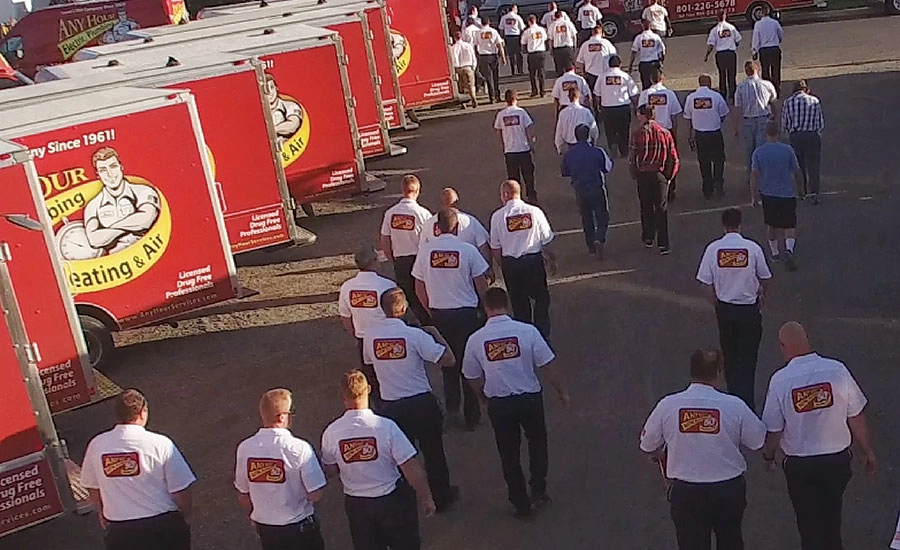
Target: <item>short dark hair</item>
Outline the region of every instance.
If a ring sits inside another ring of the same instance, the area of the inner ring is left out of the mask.
[[[502,287],[492,287],[487,289],[483,297],[483,300],[485,308],[493,311],[504,310],[508,309],[508,294]]]
[[[808,91],[808,85],[806,80],[802,79],[794,83],[793,88],[793,94],[800,91],[804,91],[804,92]]]
[[[451,207],[452,208],[445,208],[439,211],[437,217],[437,225],[442,234],[449,234],[454,231],[458,224],[458,217],[456,209]]]
[[[574,62],[570,59],[566,59],[562,67],[564,72],[566,72],[574,69],[576,67],[575,66]]]
[[[617,55],[611,55],[609,58],[608,63],[610,68],[619,67],[620,67],[622,63],[621,58]]]
[[[582,141],[586,141],[589,139],[590,129],[586,124],[580,124],[575,128],[574,133],[577,141],[581,142]]]
[[[517,100],[518,98],[517,91],[513,89],[507,89],[505,92],[505,101],[509,104],[511,104],[513,100]]]
[[[408,304],[406,296],[404,291],[398,287],[394,287],[384,292],[380,299],[380,305],[386,316],[395,318],[401,316],[405,311]]]
[[[657,68],[652,69],[650,76],[651,80],[655,83],[659,83],[662,79],[664,74],[662,69],[657,67]]]
[[[637,112],[639,115],[644,116],[650,119],[655,119],[655,107],[648,103],[638,107]]]
[[[116,397],[114,404],[114,411],[117,421],[121,423],[132,422],[136,420],[147,406],[147,401],[143,394],[135,388],[128,388]]]
[[[736,208],[727,208],[722,214],[722,223],[725,228],[730,229],[735,229],[739,228],[742,222],[742,212]]]
[[[770,120],[767,123],[765,127],[765,135],[772,137],[778,137],[780,132],[780,128],[778,123]]]
[[[706,381],[711,381],[716,379],[721,369],[722,361],[720,350],[710,349],[701,349],[693,352],[690,359],[690,375],[692,379]]]

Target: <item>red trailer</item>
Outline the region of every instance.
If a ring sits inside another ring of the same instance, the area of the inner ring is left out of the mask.
[[[52,82],[15,94],[18,103],[32,103],[63,95],[79,95],[90,89],[127,85],[163,87],[190,90],[195,97],[224,217],[231,250],[235,254],[293,243],[307,244],[315,240],[315,236],[295,225],[293,204],[278,154],[274,147],[276,136],[270,110],[265,99],[265,76],[260,62],[251,56],[222,53],[203,54],[171,61],[161,48],[138,50],[113,65],[96,61],[76,62],[46,68],[37,74],[37,80],[78,78],[78,81]]]
[[[0,40],[0,52],[14,68],[31,77],[44,66],[67,62],[83,47],[112,43],[123,39],[129,31],[141,28],[180,23],[187,20],[187,11],[183,0],[97,0],[93,1],[62,4],[34,11],[23,18]]]
[[[0,107],[0,136],[30,148],[39,177],[38,184],[54,234],[54,248],[63,265],[64,279],[74,299],[93,365],[105,362],[113,348],[111,331],[154,323],[237,295],[236,271],[230,250],[193,97],[188,92],[121,87],[29,105]]]

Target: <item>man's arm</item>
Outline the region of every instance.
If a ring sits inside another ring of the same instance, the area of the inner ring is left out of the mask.
[[[172,496],[179,510],[184,517],[186,523],[190,524],[192,511],[192,488],[189,487],[185,489],[172,494]]]
[[[760,285],[759,295],[758,298],[761,306],[763,305],[770,290],[771,282],[771,277],[766,279],[759,279]]]
[[[453,366],[456,362],[456,358],[452,350],[446,340],[441,334],[435,326],[422,326],[421,329],[433,337],[436,342],[444,347],[445,351],[438,360],[436,364],[442,367],[448,367]]]
[[[415,282],[415,292],[417,297],[422,305],[426,311],[430,311],[430,308],[426,286],[422,280],[416,279]]]
[[[97,510],[98,518],[101,528],[105,530],[107,527],[107,523],[103,513],[103,502],[99,489],[88,489],[89,499],[94,509]]]
[[[560,167],[561,177],[571,177],[571,170],[569,166],[568,160],[570,152],[568,152],[562,156]]]
[[[755,206],[759,203],[760,199],[758,189],[759,172],[758,169],[752,169],[750,176],[750,192],[751,206]]]
[[[715,290],[714,285],[711,284],[701,283],[703,287],[703,292],[708,301],[714,306],[717,302],[717,296]]]
[[[568,406],[570,402],[570,397],[567,390],[564,385],[561,377],[556,366],[555,361],[551,361],[551,362],[541,367],[539,371],[541,378],[547,382],[554,390],[558,398],[564,406]]]
[[[343,327],[346,332],[352,336],[355,336],[355,329],[353,324],[352,317],[341,317],[341,322]]]
[[[854,440],[862,452],[862,456],[866,473],[870,475],[875,473],[876,469],[876,457],[871,442],[865,414],[861,413],[847,419],[847,422]]]
[[[423,469],[414,456],[399,466],[405,479],[414,490],[422,507],[425,517],[431,517],[436,511],[436,507]]]
[[[327,479],[331,479],[335,478],[339,476],[339,467],[335,464],[322,464],[322,469],[325,474]]]
[[[111,225],[110,228],[120,229],[127,232],[143,231],[149,229],[156,220],[159,214],[159,209],[156,205],[148,203],[143,203],[136,211]]]
[[[99,220],[95,217],[90,217],[85,224],[86,234],[90,245],[94,248],[99,249],[107,247],[127,233],[123,230],[118,228],[105,228],[100,225]]]
[[[766,435],[763,451],[763,458],[768,463],[773,463],[775,458],[776,452],[780,444],[783,433],[782,431],[773,432],[769,430]]]
[[[704,62],[708,62],[710,54],[711,54],[714,48],[712,44],[708,44],[706,52],[704,56]]]
[[[380,235],[380,247],[385,256],[392,261],[394,260],[391,239],[389,235]]]
[[[474,285],[479,296],[483,299],[488,287],[487,279],[485,274],[481,275],[473,278]]]
[[[252,501],[250,497],[249,493],[244,493],[238,492],[238,503],[248,516],[252,513],[253,509]]]

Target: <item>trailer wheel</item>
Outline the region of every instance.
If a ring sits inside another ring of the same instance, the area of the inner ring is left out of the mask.
[[[115,347],[110,329],[101,321],[91,316],[81,314],[79,319],[87,346],[89,359],[91,367],[99,369],[108,365],[115,351]]]
[[[611,41],[620,41],[625,39],[625,26],[623,20],[617,16],[611,16],[602,18],[602,24],[604,35],[604,37]]]
[[[895,15],[900,14],[900,0],[885,0],[885,10],[887,14],[891,15]]]
[[[750,24],[752,26],[763,17],[763,11],[764,7],[768,6],[769,10],[774,13],[772,5],[765,1],[756,1],[749,5],[745,13],[746,18]]]
[[[312,218],[316,217],[316,213],[314,207],[312,203],[304,203],[300,205],[301,209],[306,216]]]

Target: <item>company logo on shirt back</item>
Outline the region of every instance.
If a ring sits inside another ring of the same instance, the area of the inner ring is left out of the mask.
[[[605,76],[605,84],[611,86],[618,86],[622,85],[622,76]]]
[[[556,32],[562,34],[566,33],[567,29],[566,25],[557,25],[556,30]]]
[[[378,296],[376,291],[366,290],[351,290],[349,296],[350,306],[356,308],[364,308],[369,309],[378,307]]]
[[[339,445],[340,452],[344,463],[368,462],[376,460],[378,456],[377,438],[373,437],[363,437],[361,438],[355,438],[340,440]]]
[[[721,29],[719,33],[719,38],[723,39],[728,38],[732,36],[730,29]]]
[[[279,459],[261,458],[249,458],[247,461],[247,470],[248,478],[251,483],[274,483],[279,484],[285,482],[285,469],[283,460]]]
[[[134,477],[140,475],[140,455],[136,452],[127,452],[123,453],[112,453],[102,454],[101,459],[104,475],[107,477]]]
[[[748,249],[719,249],[717,252],[717,263],[719,268],[746,268],[749,264],[749,254]]]
[[[684,433],[717,434],[720,432],[720,411],[715,409],[687,408],[679,409],[679,432]]]
[[[415,216],[406,214],[393,214],[391,218],[391,228],[396,230],[407,231],[411,231],[415,230]]]
[[[490,40],[492,37],[492,33],[490,32],[482,32],[481,34],[481,38],[485,40]]]
[[[502,118],[504,126],[508,127],[513,126],[520,126],[520,115],[507,115]]]
[[[562,90],[566,92],[570,91],[571,90],[577,90],[578,88],[578,83],[575,81],[573,81],[569,80],[571,81],[566,81],[562,82]]]
[[[512,232],[521,231],[530,229],[533,225],[532,217],[530,213],[525,213],[523,214],[513,215],[506,218],[507,231]]]
[[[705,110],[713,108],[713,102],[712,98],[694,98],[693,105],[694,109],[701,109]]]
[[[667,95],[664,93],[657,93],[655,94],[650,94],[648,97],[648,104],[655,106],[662,106],[667,105]]]
[[[390,360],[401,360],[407,358],[407,346],[405,338],[396,338],[392,339],[373,339],[373,352],[376,359],[385,361]]]
[[[460,253],[457,251],[449,251],[433,250],[430,254],[430,264],[432,268],[445,269],[455,269],[459,267],[460,263]]]
[[[588,44],[588,51],[591,52],[601,52],[602,50],[602,44],[594,43],[590,43],[592,44]]]
[[[484,342],[484,349],[487,360],[492,362],[497,361],[512,359],[520,357],[521,353],[519,342],[517,337],[508,337]]]
[[[641,42],[641,47],[649,49],[649,48],[653,48],[656,46],[656,42],[654,40],[650,39],[642,39]]]
[[[517,22],[515,18],[514,18],[511,17],[506,19],[506,25],[510,27],[512,27],[516,26]]]
[[[792,389],[791,393],[793,406],[796,413],[807,413],[833,406],[833,396],[832,385],[828,382]]]
[[[544,39],[543,34],[539,32],[535,32],[532,34],[533,40],[538,41],[540,41]]]

